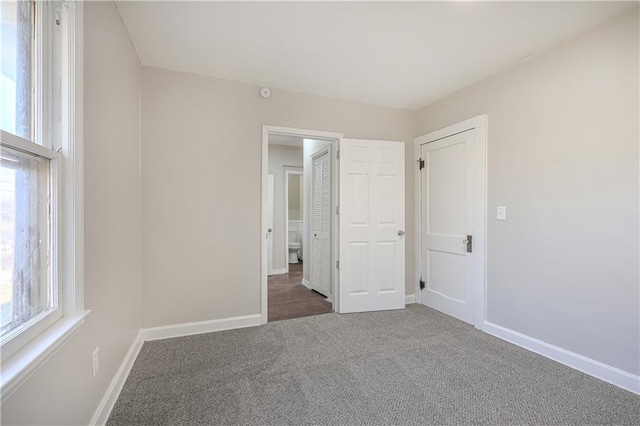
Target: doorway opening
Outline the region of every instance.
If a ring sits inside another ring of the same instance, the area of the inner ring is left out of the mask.
[[[337,231],[335,208],[337,201],[337,150],[341,134],[268,126],[263,126],[262,207],[263,226],[261,298],[262,323],[333,312],[337,275],[334,268],[336,255]]]

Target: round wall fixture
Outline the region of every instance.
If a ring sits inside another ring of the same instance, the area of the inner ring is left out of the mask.
[[[265,99],[268,99],[271,95],[271,91],[270,89],[265,87],[266,88],[261,88],[260,93],[261,97]]]

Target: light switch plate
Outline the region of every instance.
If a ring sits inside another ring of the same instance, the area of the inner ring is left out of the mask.
[[[497,206],[497,210],[496,219],[502,221],[506,221],[506,206]]]

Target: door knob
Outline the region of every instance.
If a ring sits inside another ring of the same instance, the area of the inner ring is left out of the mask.
[[[272,232],[272,228],[268,228],[268,232],[271,233]]]
[[[397,236],[401,236],[405,235],[405,232],[402,230],[398,230],[397,234],[399,235]]]

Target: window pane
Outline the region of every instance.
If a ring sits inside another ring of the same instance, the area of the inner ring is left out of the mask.
[[[34,78],[34,3],[30,1],[9,1],[1,0],[0,5],[1,40],[0,53],[0,128],[6,131],[28,140],[33,140]]]
[[[3,341],[31,320],[51,309],[55,309],[57,304],[51,283],[50,262],[50,235],[49,202],[50,186],[49,177],[50,160],[2,146],[0,168],[0,302],[0,336]]]

